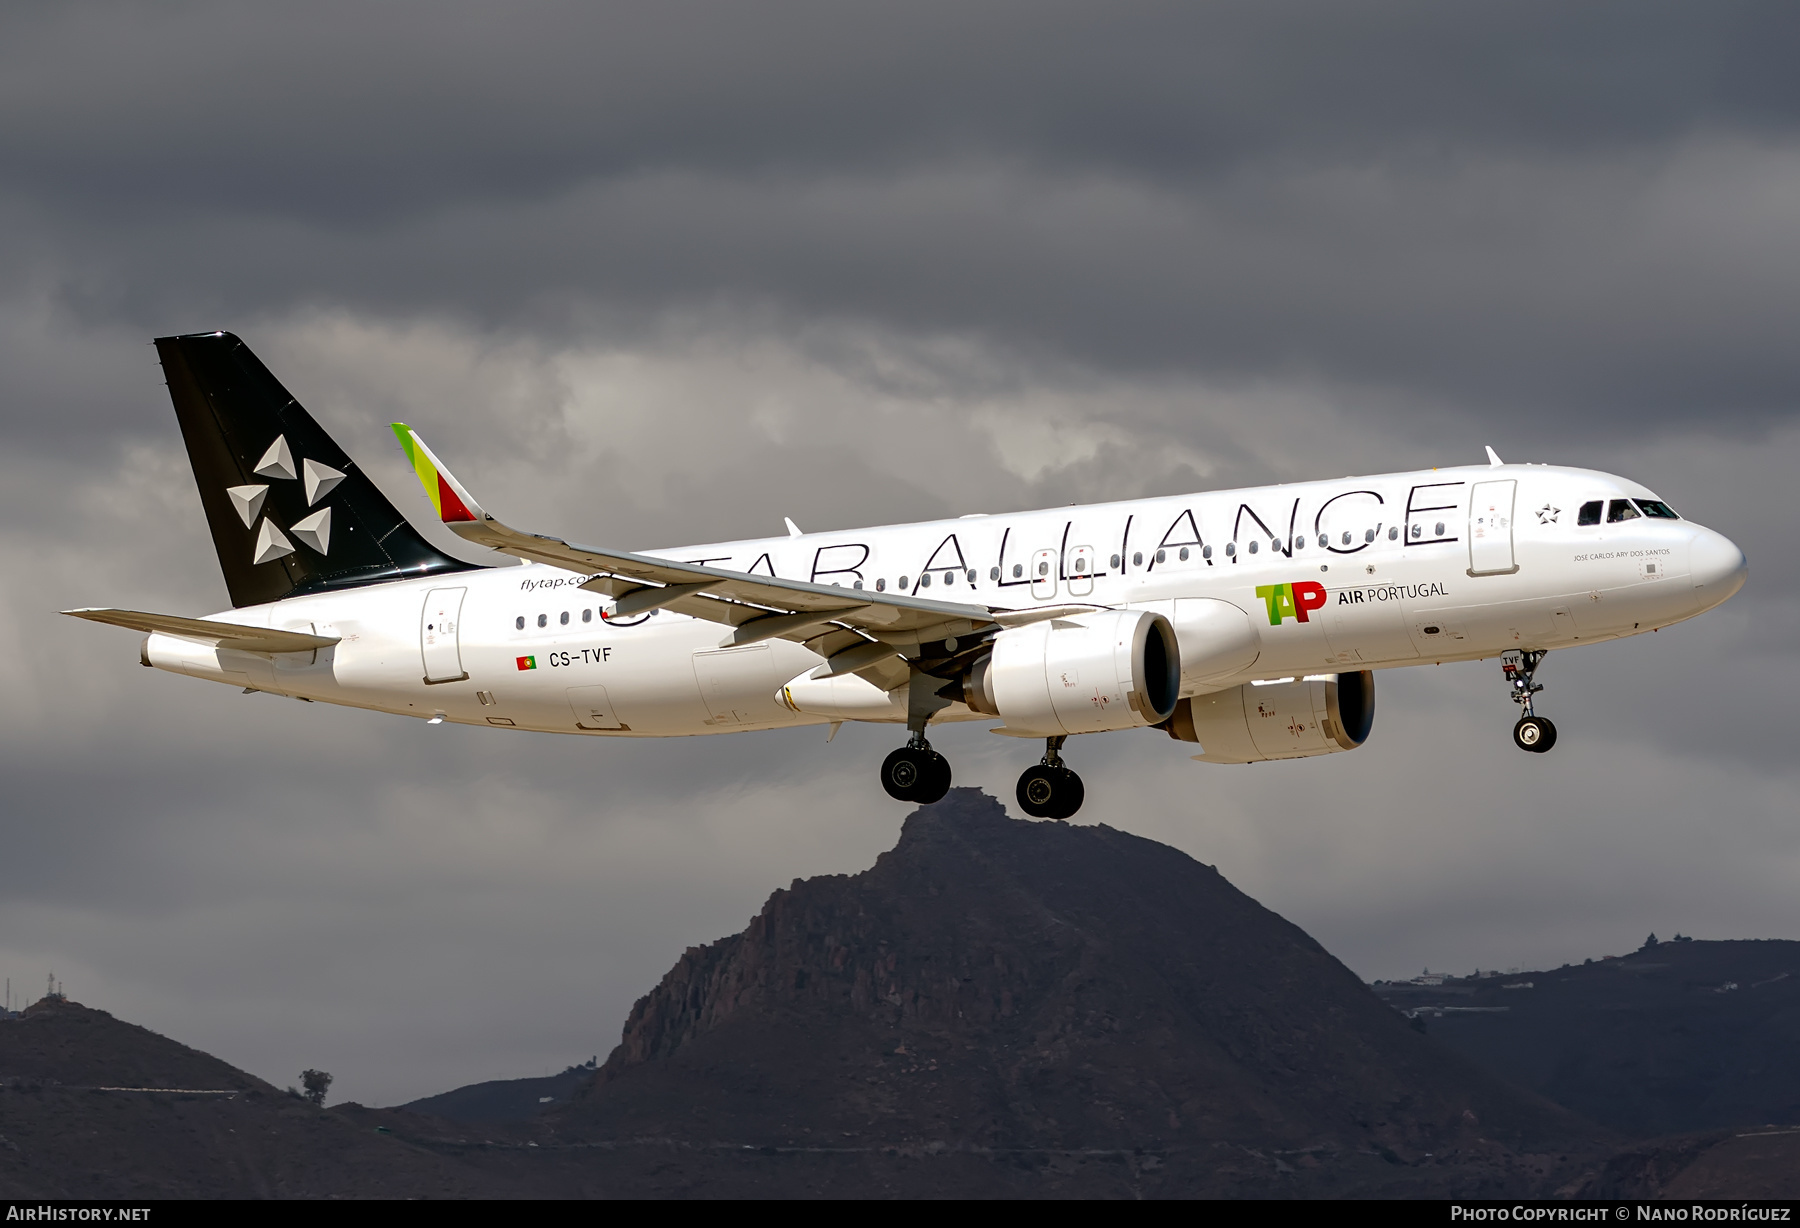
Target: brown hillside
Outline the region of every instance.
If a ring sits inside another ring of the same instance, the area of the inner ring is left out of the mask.
[[[1596,1131],[1552,1104],[1506,1086],[1413,1029],[1307,935],[1180,851],[1109,828],[1015,821],[980,791],[964,789],[908,818],[898,845],[864,874],[808,879],[774,895],[744,933],[690,951],[638,1005],[598,1078],[550,1120],[564,1142],[655,1138],[697,1147],[1023,1158],[1102,1152],[1149,1159],[1066,1179],[1062,1192],[1211,1193],[1429,1189],[1524,1189],[1595,1146]],[[834,1192],[925,1192],[919,1181],[865,1172]],[[952,1184],[977,1193],[982,1179],[972,1171]],[[990,1187],[1018,1193],[1015,1173]]]
[[[319,1110],[215,1058],[77,1003],[46,1000],[29,1009],[21,1019],[0,1022],[0,1198],[58,1198],[435,1197],[491,1194],[493,1180],[333,1112]],[[214,1089],[233,1089],[233,1095],[194,1095]],[[170,1091],[109,1090],[105,1088],[164,1088]]]

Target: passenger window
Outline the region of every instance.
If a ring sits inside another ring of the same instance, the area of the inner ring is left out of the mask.
[[[930,573],[926,573],[921,576],[919,581],[920,587],[930,587],[932,580]]]
[[[1581,506],[1578,515],[1578,526],[1584,526],[1599,525],[1604,502],[1596,500],[1585,503]]]
[[[569,624],[571,618],[568,611],[561,612],[559,621],[561,625],[565,626]]]
[[[1155,562],[1160,564],[1166,562],[1166,550],[1160,549],[1155,553]]]
[[[1638,518],[1640,514],[1629,499],[1613,499],[1610,504],[1608,515],[1608,523],[1616,523]]]
[[[1249,553],[1254,554],[1258,552],[1259,546],[1259,541],[1253,540],[1248,543],[1247,548]]]
[[[1646,517],[1675,520],[1679,518],[1672,508],[1664,502],[1653,500],[1639,499],[1635,501]]]
[[[1391,526],[1388,531],[1388,538],[1390,541],[1399,539],[1399,530],[1397,526]]]
[[[547,626],[547,615],[543,614],[537,615],[537,625],[540,629]]]
[[[1189,560],[1190,554],[1190,549],[1185,546],[1180,548],[1178,555],[1179,560],[1184,562]]]
[[[1017,579],[1021,577],[1023,573],[1023,568],[1021,564],[1014,564],[1012,568],[1012,578]]]
[[[518,616],[515,621],[515,629],[522,631],[525,627],[525,616]]]
[[[901,590],[905,590],[908,586],[908,577],[902,575],[898,580],[898,586]]]
[[[1213,551],[1212,546],[1208,545],[1202,547],[1202,558],[1206,560],[1210,561],[1213,555]]]
[[[585,607],[582,612],[582,621],[585,623],[591,623],[593,615],[593,611]]]
[[[990,569],[990,581],[998,582],[1000,578],[1000,570],[997,566]]]
[[[1143,556],[1142,552],[1133,552],[1132,561],[1134,566],[1143,566]]]
[[[885,578],[877,579],[875,587],[877,592],[884,592],[886,585]]]
[[[1037,564],[1037,574],[1041,577],[1047,576],[1048,570],[1048,563],[1042,561]]]
[[[1110,556],[1110,568],[1116,571],[1120,568],[1121,558],[1117,553]]]

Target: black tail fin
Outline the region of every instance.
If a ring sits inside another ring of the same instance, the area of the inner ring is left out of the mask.
[[[475,569],[432,548],[236,335],[220,332],[155,340],[233,605],[239,608],[304,593]]]

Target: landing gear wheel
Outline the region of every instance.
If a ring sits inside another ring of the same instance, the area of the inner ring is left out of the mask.
[[[952,777],[950,765],[944,757],[928,747],[909,747],[894,750],[884,761],[881,771],[881,782],[887,793],[897,800],[928,804],[941,800],[949,789]]]
[[[1037,818],[1066,819],[1073,816],[1084,802],[1085,790],[1080,777],[1066,766],[1039,764],[1028,768],[1019,778],[1016,795],[1020,807],[1027,815]]]
[[[1533,715],[1520,718],[1513,729],[1513,739],[1520,749],[1536,753],[1545,753],[1554,746],[1557,736],[1556,727],[1549,719]]]

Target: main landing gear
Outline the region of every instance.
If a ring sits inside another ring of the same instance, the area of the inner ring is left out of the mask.
[[[1016,795],[1020,808],[1028,815],[1038,818],[1066,819],[1074,815],[1084,802],[1085,792],[1081,778],[1064,764],[1059,753],[1066,737],[1056,736],[1046,739],[1046,752],[1040,764],[1027,769],[1019,778]]]
[[[915,733],[907,745],[890,753],[882,765],[881,774],[882,785],[889,795],[897,800],[928,804],[941,800],[950,788],[952,777],[950,765],[944,757],[930,747],[921,730]]]
[[[1502,654],[1502,667],[1512,691],[1512,699],[1524,710],[1513,730],[1513,740],[1520,749],[1536,753],[1548,752],[1557,740],[1557,728],[1549,719],[1535,714],[1533,696],[1545,688],[1534,681],[1535,672],[1547,653],[1543,650],[1511,650]]]

